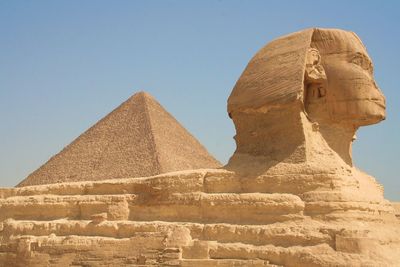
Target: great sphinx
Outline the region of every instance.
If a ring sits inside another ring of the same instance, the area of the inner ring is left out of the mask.
[[[228,100],[228,112],[235,125],[236,131],[235,139],[237,147],[226,168],[244,176],[265,175],[278,175],[317,173],[335,174],[334,180],[324,185],[330,187],[328,191],[339,190],[342,194],[350,194],[354,200],[357,193],[363,199],[366,195],[372,199],[383,199],[382,187],[371,177],[355,168],[352,163],[351,146],[356,137],[356,132],[359,127],[377,123],[385,118],[385,98],[373,78],[373,65],[364,45],[355,33],[336,29],[325,29],[316,28],[301,31],[285,36],[273,41],[261,49],[251,60],[236,84]],[[297,179],[286,185],[295,187],[304,183]],[[351,191],[352,186],[358,190]]]
[[[0,266],[217,266],[268,267],[287,266],[304,267],[327,266],[400,266],[400,223],[390,202],[383,198],[383,187],[373,178],[352,166],[351,146],[359,127],[377,123],[385,118],[385,98],[374,81],[372,63],[363,44],[354,33],[342,30],[313,28],[301,31],[276,39],[261,49],[251,60],[236,84],[228,100],[228,113],[236,127],[236,150],[225,167],[165,173],[148,177],[60,183],[0,189]]]

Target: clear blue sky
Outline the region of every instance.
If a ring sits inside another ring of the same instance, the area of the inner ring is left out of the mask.
[[[400,112],[399,68],[400,20],[400,1],[190,1],[4,1],[0,2],[0,186],[13,186],[20,181],[98,120],[138,90],[144,90],[150,93],[192,133],[222,162],[226,162],[236,147],[233,141],[234,127],[226,112],[226,100],[237,79],[254,53],[265,44],[278,36],[309,27],[332,27],[355,31],[362,39],[374,62],[376,79],[387,98],[387,120],[380,124],[360,129],[353,151],[356,165],[374,176],[384,185],[386,198],[400,201]]]

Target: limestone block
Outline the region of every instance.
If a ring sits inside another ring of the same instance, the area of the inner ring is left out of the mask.
[[[379,243],[378,241],[372,238],[364,237],[349,237],[338,235],[336,235],[336,250],[339,251],[343,252],[354,253],[367,254],[374,251]]]
[[[192,238],[190,234],[190,230],[188,228],[181,226],[176,226],[168,230],[168,233],[166,238],[165,243],[167,247],[180,247],[185,246],[191,242]]]
[[[209,256],[210,242],[199,240],[193,240],[193,242],[187,246],[183,247],[183,258],[188,259],[209,259]]]
[[[98,224],[103,222],[107,220],[108,216],[107,217],[107,213],[100,213],[98,214],[94,214],[91,216],[91,220],[94,224]]]
[[[112,220],[128,220],[130,212],[129,207],[128,201],[125,199],[118,201],[114,201],[113,203],[108,206],[108,215],[111,221]]]

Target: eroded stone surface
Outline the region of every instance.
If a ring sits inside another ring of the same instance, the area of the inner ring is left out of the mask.
[[[0,263],[9,266],[41,266],[45,263],[51,266],[132,266],[136,265],[161,266],[336,266],[385,265],[390,266],[396,262],[395,253],[400,243],[400,221],[396,219],[391,203],[383,199],[357,198],[346,193],[347,184],[330,191],[323,187],[309,191],[309,187],[301,187],[295,190],[282,183],[276,183],[274,190],[280,193],[272,193],[261,183],[268,178],[244,179],[231,171],[206,169],[173,173],[146,178],[109,180],[98,182],[70,183],[2,189],[3,197],[0,201],[1,230]],[[333,175],[314,174],[327,184],[331,184]],[[209,190],[217,184],[219,190]],[[232,183],[237,185],[236,190],[232,190]],[[298,179],[306,179],[306,174]],[[115,209],[120,210],[116,217]]]

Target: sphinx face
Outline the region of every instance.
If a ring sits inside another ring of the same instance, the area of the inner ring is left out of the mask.
[[[373,65],[364,47],[361,42],[354,34],[344,31],[320,30],[315,35],[315,39],[312,44],[313,49],[317,49],[320,54],[320,62],[316,62],[322,66],[326,76],[326,80],[306,85],[306,109],[311,119],[320,122],[334,122],[340,124],[344,124],[351,125],[355,127],[377,123],[385,118],[385,98],[375,82],[373,76]]]

